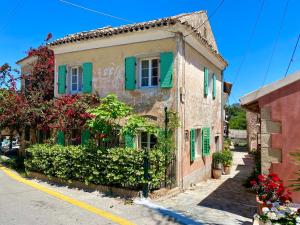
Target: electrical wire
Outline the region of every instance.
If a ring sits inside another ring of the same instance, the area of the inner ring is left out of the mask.
[[[271,65],[273,58],[275,52],[277,47],[279,37],[282,31],[282,30],[286,15],[289,3],[289,0],[287,0],[284,9],[283,14],[281,20],[279,29],[273,46],[270,59],[268,64],[267,69],[263,78],[263,81],[261,87],[263,87],[267,78]],[[257,98],[259,92],[259,88],[256,95]]]
[[[136,23],[135,22],[124,18],[119,17],[106,13],[102,12],[92,9],[85,7],[81,5],[75,4],[71,2],[63,0],[57,0],[65,4],[71,5],[75,7],[79,8],[92,12],[99,14],[103,16],[109,17],[120,20],[132,23]]]
[[[288,76],[287,75],[292,62],[294,61],[294,55],[296,51],[299,41],[300,37],[300,33],[298,36],[298,37],[295,47],[294,47],[292,55],[289,62],[288,66],[286,70],[285,76],[284,77]]]
[[[258,13],[252,30],[246,45],[246,48],[242,58],[241,62],[239,66],[236,74],[233,80],[233,82],[232,84],[234,88],[234,85],[237,81],[238,78],[243,65],[245,61],[250,47],[254,37],[258,24],[262,14],[265,3],[265,0],[262,0],[261,6]]]

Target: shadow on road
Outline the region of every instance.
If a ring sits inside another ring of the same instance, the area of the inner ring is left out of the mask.
[[[255,195],[247,190],[243,185],[244,180],[249,176],[252,170],[253,164],[253,158],[248,154],[242,158],[243,164],[238,162],[237,169],[238,173],[232,178],[228,179],[223,183],[213,192],[207,197],[197,205],[224,211],[232,213],[248,218],[252,218],[256,211],[257,205],[256,207]],[[248,150],[244,148],[239,148],[232,151],[239,152],[244,152]],[[251,224],[247,222],[242,225]]]

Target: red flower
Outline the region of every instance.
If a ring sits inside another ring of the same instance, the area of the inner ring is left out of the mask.
[[[255,180],[251,180],[253,181],[250,181],[251,186],[257,185],[257,182]]]

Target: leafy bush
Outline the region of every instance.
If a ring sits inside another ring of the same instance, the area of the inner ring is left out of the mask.
[[[34,145],[26,150],[28,156],[25,161],[25,165],[26,171],[33,171],[42,173],[46,175],[60,178],[66,180],[78,180],[86,183],[90,183],[123,187],[128,187],[136,189],[140,188],[144,182],[149,182],[151,188],[154,189],[160,186],[160,181],[164,179],[164,173],[165,169],[164,162],[164,155],[162,151],[158,149],[151,149],[146,156],[144,151],[131,148],[114,148],[108,149],[96,147],[94,144],[90,143],[85,146],[67,146],[40,144]],[[149,171],[149,180],[144,179],[144,156],[148,157],[150,166]]]
[[[212,156],[213,160],[213,165],[215,169],[220,169],[220,165],[222,162],[222,153],[220,152],[214,152]]]
[[[223,150],[221,153],[221,162],[223,165],[224,166],[231,166],[233,159],[233,155],[231,151],[229,150]]]
[[[247,188],[248,188],[252,187],[251,182],[254,178],[255,180],[260,173],[261,175],[261,154],[260,150],[254,150],[256,151],[251,151],[250,154],[252,154],[254,159],[254,163],[255,163],[251,174],[250,175],[245,181],[243,185]]]

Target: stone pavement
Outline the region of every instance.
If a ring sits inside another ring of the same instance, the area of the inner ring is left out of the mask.
[[[194,187],[169,199],[154,201],[159,205],[183,214],[199,222],[199,224],[220,225],[251,225],[253,216],[255,214],[257,205],[256,206],[255,195],[242,186],[244,181],[252,171],[253,162],[252,158],[248,154],[246,150],[240,149],[236,149],[234,152],[234,160],[231,175],[223,175],[220,180],[212,179],[199,183]]]

